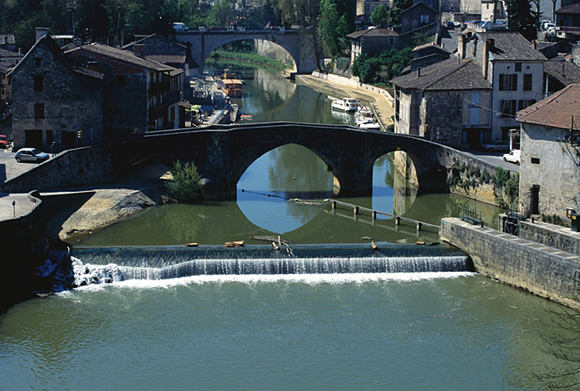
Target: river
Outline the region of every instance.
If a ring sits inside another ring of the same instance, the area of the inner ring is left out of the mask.
[[[333,179],[320,159],[304,148],[292,144],[270,152],[254,163],[238,183],[237,201],[155,207],[74,244],[81,274],[89,269],[140,274],[140,279],[116,279],[110,284],[90,284],[74,290],[16,305],[0,318],[0,390],[99,390],[105,388],[129,390],[187,389],[284,390],[390,389],[397,390],[546,390],[537,377],[571,368],[548,353],[553,347],[547,339],[569,336],[567,330],[554,322],[553,314],[560,306],[458,267],[440,267],[466,258],[437,241],[437,234],[425,230],[417,232],[414,225],[395,225],[390,217],[355,216],[350,210],[334,210],[323,200],[332,196]],[[488,225],[497,224],[498,209],[448,194],[418,195],[394,169],[388,155],[375,162],[372,196],[343,201],[437,224],[442,217],[457,215],[459,206],[477,210]],[[299,120],[339,123],[344,117],[331,117],[329,98],[306,87],[294,85],[271,71],[235,70],[248,82],[239,103],[242,111],[253,116],[253,120]],[[393,272],[348,272],[356,260],[344,254],[329,260],[326,254],[301,258],[301,251],[316,251],[307,245],[340,243],[345,254],[354,249],[372,261],[383,260]],[[192,241],[201,245],[191,251],[212,252],[202,267],[218,264],[219,275],[197,275],[179,261],[176,249]],[[237,268],[281,259],[286,272],[240,275]],[[270,254],[248,257],[223,255],[223,242],[243,239],[247,245],[239,251]],[[288,256],[251,237],[278,236],[291,242]],[[310,260],[327,262],[327,268],[313,275],[300,272]],[[123,246],[126,255],[102,256],[93,247]],[[153,246],[163,256],[138,258],[144,246]],[[176,273],[154,278],[152,268],[161,266]],[[417,266],[414,272],[402,272],[410,262]],[[406,258],[388,258],[394,253],[406,253]],[[369,241],[377,242],[379,249],[372,251]],[[288,202],[296,197],[308,202]]]

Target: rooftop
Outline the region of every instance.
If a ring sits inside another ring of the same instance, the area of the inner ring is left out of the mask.
[[[576,84],[580,83],[580,66],[576,65],[573,63],[565,61],[549,61],[544,64],[544,72],[557,80],[563,84],[563,85]]]
[[[156,61],[154,61],[136,56],[130,51],[118,49],[110,46],[98,43],[93,43],[72,49],[66,52],[68,54],[80,50],[126,62],[135,66],[161,72],[169,72],[173,73],[176,69]]]
[[[426,67],[420,70],[420,75],[416,72],[412,72],[406,75],[400,76],[392,80],[392,83],[402,88],[426,90],[461,90],[484,89],[491,89],[490,84],[484,79],[480,68],[474,61],[462,59],[460,63],[455,57]]]
[[[573,120],[578,128],[580,124],[580,84],[571,84],[551,96],[536,103],[517,113],[517,121],[524,123],[542,125],[555,128],[570,129]]]
[[[580,14],[580,3],[575,3],[577,4],[574,4],[564,7],[561,8],[556,11],[557,14]]]
[[[498,31],[479,32],[475,34],[479,37],[481,41],[485,42],[489,39],[494,40],[494,46],[491,50],[491,55],[489,59],[503,61],[544,61],[548,59],[540,52],[532,47],[532,44],[518,32],[506,30],[496,30]]]
[[[348,38],[355,39],[359,38],[363,36],[368,37],[396,37],[400,35],[394,31],[390,29],[382,28],[370,28],[372,29],[360,30],[355,32],[347,35]]]

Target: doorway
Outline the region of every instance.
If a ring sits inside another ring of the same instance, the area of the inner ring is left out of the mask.
[[[538,185],[533,185],[530,190],[530,210],[531,214],[539,214],[539,194],[540,186]]]

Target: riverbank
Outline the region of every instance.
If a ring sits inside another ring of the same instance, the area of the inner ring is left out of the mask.
[[[330,96],[338,98],[351,97],[356,98],[370,105],[377,116],[384,131],[387,126],[393,124],[394,107],[386,95],[373,90],[360,88],[359,84],[350,79],[342,78],[345,81],[333,81],[333,79],[325,79],[311,75],[296,75],[296,83],[305,85],[322,92]]]

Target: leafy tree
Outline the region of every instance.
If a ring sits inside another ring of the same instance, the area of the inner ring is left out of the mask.
[[[282,26],[289,27],[293,25],[297,25],[305,27],[312,26],[316,27],[317,26],[320,2],[319,0],[272,0],[270,5],[268,4],[274,11],[278,17],[277,18]]]
[[[170,171],[174,179],[167,181],[166,186],[170,196],[180,202],[190,202],[198,200],[201,192],[201,186],[200,182],[202,178],[193,162],[181,163],[179,160],[174,163]]]
[[[529,0],[507,0],[508,28],[512,29],[519,32],[527,39],[531,41],[536,38],[536,18],[532,12]]]
[[[320,38],[328,52],[333,58],[339,56],[342,52],[348,48],[348,43],[346,36],[349,30],[346,15],[339,16],[338,8],[335,0],[321,0],[320,6],[319,29]]]
[[[381,4],[376,7],[373,11],[370,18],[371,22],[374,25],[380,27],[385,27],[388,20],[388,11],[387,7]]]
[[[391,7],[388,12],[388,17],[389,23],[394,24],[392,25],[397,25],[401,23],[401,17],[402,11],[412,6],[413,3],[412,0],[392,0]]]
[[[430,42],[433,42],[435,37],[434,35],[429,35],[428,33],[424,32],[418,32],[413,34],[412,39],[413,44],[417,46],[420,45]]]
[[[374,56],[370,56],[366,54],[362,54],[355,59],[351,68],[352,74],[359,77],[362,83],[376,83],[387,84],[395,77],[399,76],[404,68],[409,65],[412,57],[412,48],[409,47],[401,50],[393,49],[384,51],[379,54]]]
[[[233,26],[237,24],[238,14],[235,7],[235,0],[218,0],[212,8],[209,13],[207,17],[207,21],[208,25],[220,27],[226,27]]]

